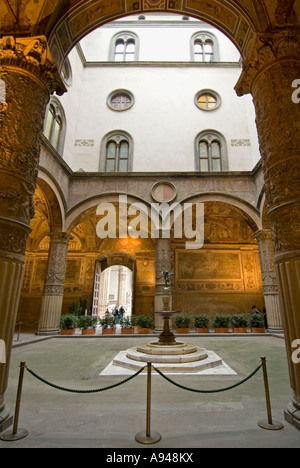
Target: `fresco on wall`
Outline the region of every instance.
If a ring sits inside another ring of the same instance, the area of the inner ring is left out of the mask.
[[[204,251],[192,252],[179,252],[177,257],[178,275],[178,280],[184,280],[188,281],[195,280],[201,280],[205,279],[207,280],[226,279],[237,280],[242,279],[241,272],[241,262],[239,253],[222,251],[214,252],[203,250]]]

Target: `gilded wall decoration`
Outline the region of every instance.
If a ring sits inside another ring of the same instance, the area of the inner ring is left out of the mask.
[[[92,24],[105,17],[123,12],[123,4],[122,0],[101,0],[81,9],[76,15],[69,20],[69,28],[73,38],[80,34],[86,28]]]
[[[212,0],[186,0],[186,9],[199,13],[202,13],[204,17],[210,20],[213,18],[214,20],[219,21],[223,28],[227,28],[230,33],[233,34],[239,19],[239,16],[236,11],[229,7],[229,5],[225,6],[224,2]]]
[[[177,279],[180,281],[219,280],[242,280],[241,269],[241,259],[239,253],[232,251],[212,251],[204,249],[203,250],[190,252],[186,251],[177,251]]]

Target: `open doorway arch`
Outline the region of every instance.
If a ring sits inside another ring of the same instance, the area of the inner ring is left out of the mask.
[[[135,259],[128,254],[120,253],[111,253],[97,259],[95,265],[95,271],[92,306],[92,314],[100,317],[104,316],[107,309],[111,312],[116,308],[118,309],[122,306],[124,308],[126,315],[132,315],[134,311],[135,272],[136,268]]]

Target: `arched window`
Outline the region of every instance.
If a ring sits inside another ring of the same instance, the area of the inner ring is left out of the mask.
[[[47,109],[45,122],[44,129],[44,134],[45,136],[58,153],[62,155],[63,151],[64,142],[66,129],[66,121],[64,112],[62,107],[60,103],[57,98],[52,97],[49,104]]]
[[[207,131],[201,133],[196,140],[196,170],[202,172],[222,172],[228,170],[228,164],[226,142],[225,138],[219,133],[215,131]]]
[[[100,168],[100,172],[128,172],[132,171],[132,160],[133,156],[132,139],[127,133],[123,132],[113,132],[105,136],[102,142],[101,151]]]
[[[138,40],[137,36],[133,33],[121,32],[123,33],[119,33],[113,38],[110,49],[110,60],[117,62],[130,62],[138,60]]]
[[[216,37],[212,34],[207,32],[201,32],[194,35],[192,39],[192,61],[199,62],[203,62],[207,63],[219,61],[219,57],[218,44]]]

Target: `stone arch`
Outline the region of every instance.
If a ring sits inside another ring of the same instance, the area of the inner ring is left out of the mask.
[[[119,265],[124,266],[128,268],[133,272],[134,272],[135,266],[135,258],[128,254],[124,253],[112,252],[99,257],[97,260],[101,265],[101,271],[103,271],[111,266],[115,265]]]
[[[37,185],[34,196],[35,215],[30,224],[31,232],[28,238],[27,246],[27,250],[33,251],[38,249],[41,242],[51,233],[58,232],[62,232],[63,228],[63,213],[60,201],[54,187],[53,187],[43,178],[39,176],[37,181]]]
[[[46,174],[41,171],[39,171],[37,183],[45,195],[48,201],[49,206],[51,213],[51,221],[50,225],[51,231],[63,231],[64,227],[64,218],[65,208],[66,204],[63,196],[59,188],[56,184],[55,181]]]
[[[186,203],[204,203],[211,202],[222,203],[226,204],[235,208],[245,220],[254,233],[261,228],[261,221],[260,216],[258,210],[248,203],[242,200],[237,197],[231,195],[220,193],[211,193],[202,193],[194,194],[184,199],[180,202],[183,206],[185,202]]]
[[[95,215],[97,206],[102,203],[111,203],[115,205],[119,203],[119,196],[127,196],[127,204],[141,203],[146,206],[150,214],[150,203],[136,196],[130,194],[114,193],[108,193],[101,195],[92,197],[78,204],[71,209],[66,215],[66,230],[70,233],[75,226],[84,218],[88,215]]]
[[[231,1],[207,0],[200,2],[169,1],[159,0],[154,0],[150,3],[146,0],[118,2],[115,0],[104,5],[103,0],[99,0],[92,3],[80,2],[68,6],[64,5],[57,9],[47,33],[52,54],[57,64],[61,67],[68,54],[77,43],[85,36],[100,26],[117,19],[134,14],[138,15],[146,12],[165,12],[191,16],[206,22],[214,26],[226,35],[234,44],[243,56],[249,41],[253,35],[254,31],[261,28],[260,22],[268,23],[268,18],[264,18],[259,21],[257,16],[256,7],[247,8]]]

